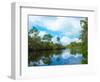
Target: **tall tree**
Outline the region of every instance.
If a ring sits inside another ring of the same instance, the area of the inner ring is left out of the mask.
[[[85,62],[84,60],[83,63],[87,63],[88,61],[88,18],[84,18],[86,19],[80,21],[82,28],[82,29],[81,33],[80,38],[82,41],[82,51],[84,58],[86,58]]]
[[[82,27],[81,36],[80,34],[80,39],[82,39],[82,43],[83,42],[87,43],[88,39],[88,19],[86,17],[85,19],[80,21],[80,23]]]

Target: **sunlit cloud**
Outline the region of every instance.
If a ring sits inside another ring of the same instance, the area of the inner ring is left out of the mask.
[[[59,36],[60,38],[61,43],[64,44],[69,44],[69,43],[74,41],[79,42],[79,38],[80,32],[82,29],[80,25],[80,20],[84,19],[81,17],[60,17],[46,16],[29,16],[29,29],[33,27],[31,26],[41,26],[37,28],[39,29],[37,30],[40,30],[40,31],[39,36],[43,37],[45,34],[49,32],[50,33],[53,35],[52,41],[55,43],[57,43],[57,39],[55,39]],[[43,30],[40,29],[45,29]],[[62,35],[58,35],[59,34],[60,34]]]
[[[64,45],[66,45],[70,43],[78,40],[78,38],[74,38],[72,39],[69,37],[63,36],[61,39],[61,43]]]
[[[44,35],[48,33],[44,31],[40,31],[39,34],[39,35],[42,39]]]

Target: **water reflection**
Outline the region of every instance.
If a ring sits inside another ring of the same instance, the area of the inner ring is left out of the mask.
[[[52,50],[44,51],[30,52],[28,56],[28,65],[31,66],[41,66],[56,65],[64,65],[77,64],[81,64],[81,63],[84,59],[83,55],[82,54],[77,52],[78,53],[73,52],[69,49],[64,49],[66,50]]]

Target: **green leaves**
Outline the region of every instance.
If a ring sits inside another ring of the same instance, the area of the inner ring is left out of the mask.
[[[29,30],[28,35],[28,46],[29,52],[31,49],[31,51],[35,50],[33,51],[40,50],[50,50],[61,49],[65,48],[63,45],[59,44],[60,42],[60,37],[57,37],[57,40],[59,43],[53,43],[52,38],[54,37],[50,34],[46,34],[41,38],[39,35],[39,30],[35,27],[33,25],[33,28]]]
[[[37,36],[39,33],[38,29],[34,26],[33,25],[32,29],[29,30],[28,34],[34,34],[32,35]]]
[[[51,41],[53,36],[49,34],[45,34],[43,38],[43,40],[45,40],[49,42]]]
[[[80,38],[78,38],[82,40],[82,42],[77,42],[79,43],[73,42],[71,42],[68,46],[67,44],[67,48],[70,48],[72,54],[78,53],[82,53],[82,54],[84,58],[84,61],[83,59],[82,64],[87,64],[88,62],[88,18],[84,18],[86,19],[80,21],[80,24],[82,28],[82,31],[80,33]]]

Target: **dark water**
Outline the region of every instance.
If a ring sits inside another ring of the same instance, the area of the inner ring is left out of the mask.
[[[69,49],[65,49],[63,50],[55,50],[41,51],[33,52],[29,52],[28,59],[28,65],[31,66],[42,66],[57,65],[66,65],[77,64],[81,64],[81,63],[84,59],[83,55],[80,53],[72,51]]]

